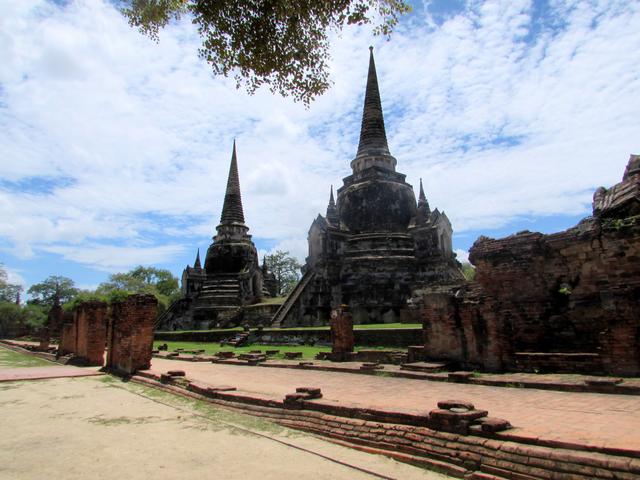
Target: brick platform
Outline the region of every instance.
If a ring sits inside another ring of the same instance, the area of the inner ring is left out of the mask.
[[[506,418],[515,428],[502,435],[509,437],[515,437],[525,441],[544,441],[568,443],[587,447],[617,449],[640,452],[640,433],[636,432],[640,420],[640,396],[538,390],[436,382],[319,371],[307,369],[285,369],[235,366],[185,362],[180,364],[189,379],[215,384],[232,385],[239,391],[279,400],[302,385],[313,385],[322,389],[324,401],[345,406],[402,412],[417,415],[426,415],[441,399],[454,398],[469,401],[481,409],[488,409],[492,417]],[[151,371],[159,374],[176,368],[175,361],[153,358]]]

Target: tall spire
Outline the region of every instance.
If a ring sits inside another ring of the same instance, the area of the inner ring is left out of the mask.
[[[423,187],[422,180],[420,177],[420,188],[418,202],[418,210],[421,211],[425,214],[426,214],[430,213],[430,209]]]
[[[202,268],[200,258],[199,248],[198,247],[196,259],[194,264],[194,268],[196,269],[200,269]]]
[[[376,70],[372,47],[370,47],[370,53],[368,74],[365,95],[360,136],[357,154],[351,165],[355,172],[373,166],[377,166],[390,169],[395,171],[396,160],[391,155],[388,146],[381,103]]]
[[[222,224],[239,223],[244,224],[244,220],[237,163],[236,146],[235,140],[234,138],[233,149],[223,208],[220,223]]]
[[[338,223],[339,219],[338,213],[333,193],[333,186],[331,186],[329,203],[327,208],[326,215],[326,219],[331,223]]]
[[[376,71],[375,63],[373,53],[373,47],[370,47],[370,56],[368,73],[364,103],[360,137],[357,156],[361,156],[369,154],[384,155],[390,155],[387,143],[385,128]]]

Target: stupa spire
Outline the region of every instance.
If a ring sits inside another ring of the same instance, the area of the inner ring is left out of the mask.
[[[420,177],[420,182],[419,199],[419,203],[424,202],[426,202],[426,196],[424,192],[422,180]]]
[[[369,65],[364,102],[360,136],[357,154],[351,165],[355,172],[366,169],[371,166],[377,166],[395,171],[396,160],[391,155],[388,146],[376,70],[372,47],[370,47]]]
[[[236,143],[234,138],[233,150],[229,172],[223,208],[220,223],[222,225],[234,223],[239,223],[244,224],[244,217],[241,196],[237,162]]]
[[[382,110],[374,57],[373,54],[373,47],[369,47],[370,51],[369,65],[365,96],[364,103],[360,137],[357,156],[361,156],[370,154],[381,155],[390,155],[388,147]]]
[[[428,201],[427,201],[423,186],[422,180],[420,177],[420,185],[418,201],[418,211],[425,215],[429,213],[430,213],[430,209]]]
[[[337,223],[338,219],[338,213],[336,205],[334,198],[333,190],[333,186],[331,184],[329,203],[327,207],[326,216],[327,220],[331,223]]]
[[[194,268],[196,269],[200,269],[202,268],[201,264],[199,248],[198,247],[197,254],[194,264]]]

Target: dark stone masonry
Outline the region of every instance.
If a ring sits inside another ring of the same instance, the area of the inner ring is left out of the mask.
[[[237,161],[235,140],[220,223],[216,228],[217,232],[207,251],[203,268],[201,263],[199,250],[193,267],[187,265],[182,276],[182,298],[173,304],[158,321],[158,330],[201,329],[240,323],[245,312],[242,307],[258,303],[262,298],[275,296],[277,284],[272,273],[267,270],[266,264],[259,265],[256,247],[248,234],[249,228],[245,223],[241,195]]]
[[[397,160],[390,154],[387,142],[374,59],[371,51],[364,103],[360,140],[356,156],[351,163],[352,174],[343,179],[343,186],[337,190],[337,203],[331,190],[326,216],[318,215],[308,233],[309,252],[300,282],[274,317],[274,326],[328,325],[331,310],[342,304],[347,304],[355,323],[391,323],[400,321],[407,300],[414,289],[434,283],[455,281],[463,278],[454,254],[451,241],[452,230],[448,217],[437,209],[431,210],[421,184],[417,203],[413,188],[396,169]]]
[[[415,294],[411,301],[414,320],[423,322],[426,357],[453,360],[464,366],[497,370],[548,371],[640,375],[640,156],[632,155],[622,181],[609,189],[600,188],[595,192],[592,215],[566,231],[548,235],[526,231],[498,240],[480,237],[470,251],[470,260],[476,267],[475,281],[468,283],[461,282],[427,288]]]

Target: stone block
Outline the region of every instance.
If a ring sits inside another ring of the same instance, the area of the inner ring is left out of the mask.
[[[353,328],[353,320],[346,305],[341,305],[339,309],[334,309],[331,313],[331,318],[330,322],[332,345],[332,354],[341,354],[353,352],[355,343]]]
[[[449,410],[454,408],[470,410],[474,410],[475,406],[469,402],[457,400],[444,400],[442,401],[438,401],[437,405],[439,409]]]
[[[302,358],[302,352],[285,352],[284,355],[286,359],[295,359]]]
[[[486,417],[477,419],[476,421],[480,426],[482,432],[489,433],[493,433],[503,431],[512,428],[511,424],[506,420],[498,418],[490,417]]]

